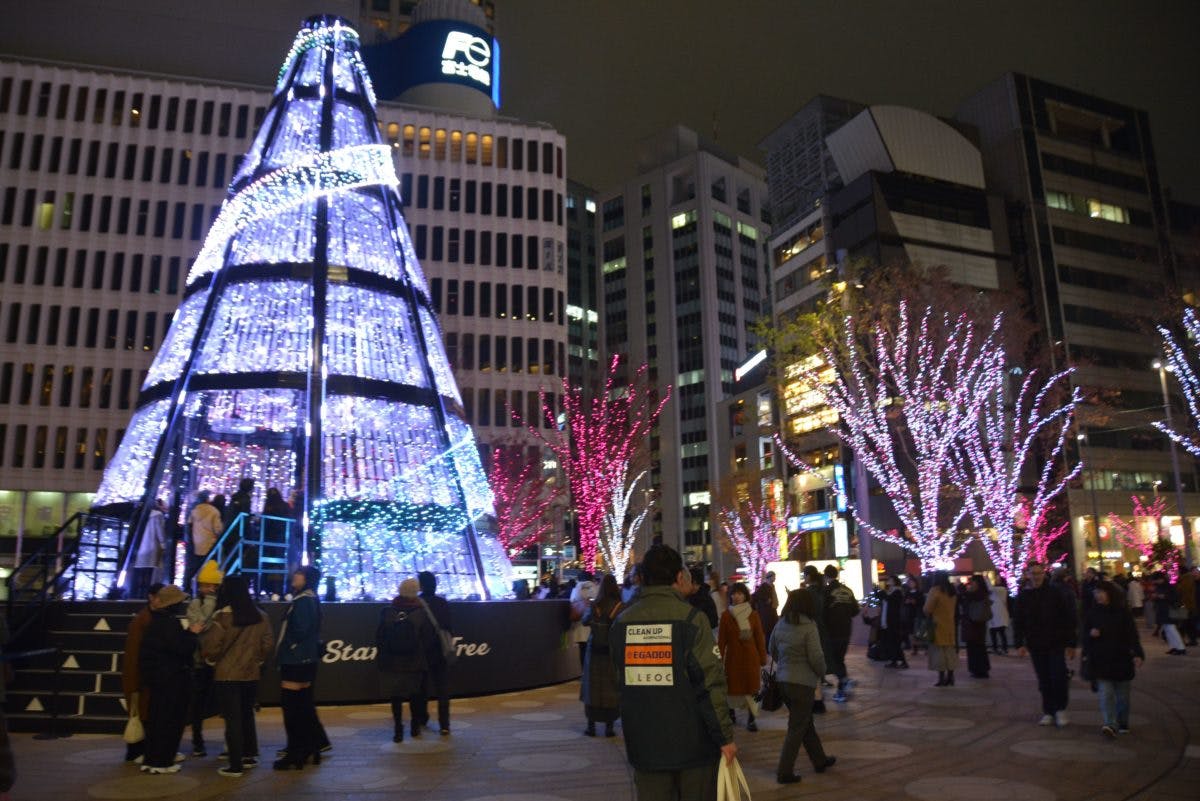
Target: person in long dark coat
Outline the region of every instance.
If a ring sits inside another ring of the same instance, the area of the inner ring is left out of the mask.
[[[987,638],[992,612],[992,602],[990,590],[982,576],[977,574],[971,576],[962,595],[962,613],[960,617],[961,637],[966,648],[969,674],[975,678],[988,678],[990,674],[990,660],[987,653]]]
[[[1136,668],[1140,666],[1144,658],[1135,621],[1126,604],[1124,593],[1114,584],[1103,580],[1097,582],[1093,591],[1093,601],[1084,620],[1084,657],[1098,691],[1103,722],[1101,733],[1110,738],[1115,737],[1118,732],[1127,733],[1129,729],[1130,689]]]
[[[441,646],[434,621],[419,598],[420,587],[417,579],[405,579],[400,585],[398,595],[387,608],[381,610],[376,636],[378,667],[383,674],[382,681],[384,691],[391,701],[394,723],[393,742],[400,743],[404,740],[403,705],[407,700],[410,708],[410,729],[413,737],[421,736],[422,716],[426,703],[426,684],[433,653],[440,653]]]
[[[620,694],[616,671],[609,647],[609,632],[614,621],[623,608],[620,589],[614,576],[610,574],[603,578],[597,598],[591,604],[580,622],[590,630],[586,647],[580,699],[584,703],[587,720],[586,735],[593,738],[596,734],[595,724],[600,721],[606,725],[605,737],[615,737],[614,723],[619,717]]]
[[[146,731],[142,771],[155,774],[172,773],[179,771],[175,758],[186,725],[190,686],[190,674],[197,645],[197,634],[202,627],[195,623],[188,629],[182,628],[179,619],[180,607],[187,597],[180,588],[170,585],[160,589],[151,602],[151,619],[143,634],[139,658],[140,684],[149,690],[149,707],[144,726]]]

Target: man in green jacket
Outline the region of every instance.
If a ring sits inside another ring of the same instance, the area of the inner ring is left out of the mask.
[[[684,600],[691,584],[678,551],[662,544],[651,547],[642,561],[643,585],[639,601],[618,617],[611,634],[613,655],[621,688],[621,712],[628,760],[633,767],[638,801],[716,801],[716,778],[720,758],[732,761],[737,753],[726,697],[726,678],[707,617]]]

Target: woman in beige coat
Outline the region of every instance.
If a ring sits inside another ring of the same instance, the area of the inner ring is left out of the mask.
[[[214,685],[221,713],[225,723],[225,739],[229,760],[228,765],[218,771],[224,777],[241,777],[246,768],[257,766],[259,753],[254,714],[257,693],[262,667],[274,648],[274,640],[270,623],[265,613],[253,604],[244,578],[232,575],[224,580],[217,594],[217,611],[201,639],[201,653],[205,660],[214,667]]]
[[[946,572],[937,572],[934,577],[934,582],[924,605],[924,611],[933,629],[929,647],[930,670],[938,670],[939,677],[935,687],[954,686],[954,671],[957,665],[956,635],[955,616],[957,605],[957,595]]]

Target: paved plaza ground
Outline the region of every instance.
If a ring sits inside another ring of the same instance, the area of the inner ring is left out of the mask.
[[[1029,662],[1014,656],[994,658],[991,680],[970,680],[962,670],[956,688],[933,689],[933,675],[925,669],[887,670],[864,659],[860,646],[853,649],[849,669],[860,680],[850,704],[834,705],[817,723],[827,751],[839,758],[836,768],[816,776],[802,756],[798,767],[804,782],[784,789],[774,783],[774,768],[786,721],[783,713],[763,714],[758,734],[737,733],[742,759],[756,801],[801,797],[816,799],[917,799],[923,801],[1108,801],[1196,801],[1200,796],[1200,648],[1183,657],[1167,657],[1157,642],[1147,642],[1151,658],[1134,684],[1132,734],[1111,742],[1101,738],[1097,697],[1078,679],[1071,686],[1070,725],[1062,731],[1033,725],[1039,711],[1035,681]],[[301,772],[275,773],[266,764],[239,780],[218,777],[216,758],[187,761],[179,775],[149,777],[122,763],[123,745],[116,736],[78,736],[54,742],[14,735],[19,777],[13,797],[21,801],[84,801],[88,799],[239,799],[305,801],[379,801],[401,798],[435,801],[624,801],[634,797],[621,739],[585,738],[577,682],[533,691],[454,702],[452,737],[431,732],[397,746],[390,743],[390,712],[384,705],[328,708],[321,711],[335,749],[322,766]],[[279,710],[266,708],[259,717],[260,739],[266,756],[283,742]],[[220,721],[210,721],[209,745],[220,742]]]

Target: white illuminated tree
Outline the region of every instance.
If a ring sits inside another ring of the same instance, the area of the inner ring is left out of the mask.
[[[611,502],[604,514],[604,524],[599,542],[601,553],[610,572],[620,580],[624,577],[632,556],[635,539],[652,506],[652,502],[648,497],[640,512],[634,513],[631,507],[639,483],[649,472],[644,470],[627,483],[628,461],[618,469],[613,484]]]
[[[1194,456],[1200,457],[1200,378],[1193,364],[1197,357],[1197,344],[1200,340],[1200,320],[1195,309],[1187,308],[1183,315],[1182,322],[1186,339],[1181,342],[1177,336],[1165,326],[1159,326],[1166,358],[1166,369],[1173,373],[1179,384],[1190,420],[1189,430],[1184,431],[1170,425],[1165,421],[1158,421],[1153,424],[1157,429],[1189,451]]]
[[[733,507],[721,507],[718,512],[719,521],[724,535],[733,551],[737,554],[746,570],[748,583],[753,591],[764,578],[769,563],[780,559],[779,531],[786,526],[786,514],[777,514],[768,498],[764,498],[761,503],[756,504],[752,501],[744,501]],[[789,551],[796,543],[798,536],[789,539],[788,546]]]
[[[1053,501],[1083,469],[1080,462],[1068,471],[1063,464],[1075,408],[1080,399],[1078,389],[1072,386],[1065,401],[1057,402],[1054,398],[1065,390],[1072,370],[1061,371],[1039,387],[1036,370],[1027,374],[1011,405],[1003,368],[1000,381],[992,383],[975,425],[968,425],[953,455],[952,474],[979,539],[1000,574],[1015,593],[1027,564],[1050,545],[1040,541],[1051,533],[1043,529]],[[1041,455],[1043,459],[1029,498],[1022,491],[1022,479]]]
[[[851,449],[868,474],[881,486],[903,528],[899,531],[883,531],[869,522],[866,511],[851,504],[851,510],[861,530],[876,539],[891,542],[914,553],[928,569],[947,567],[969,541],[959,530],[968,508],[950,492],[954,455],[968,431],[978,424],[983,407],[1003,378],[1004,353],[997,341],[1002,315],[994,317],[989,331],[978,331],[967,316],[937,315],[927,306],[918,324],[911,321],[908,303],[900,303],[894,331],[878,323],[864,343],[860,343],[851,318],[846,318],[842,327],[843,345],[839,353],[825,349],[824,362],[838,367],[831,381],[810,370],[802,379],[840,418],[829,430]],[[800,459],[778,438],[782,453],[794,466],[812,473],[812,468]]]

